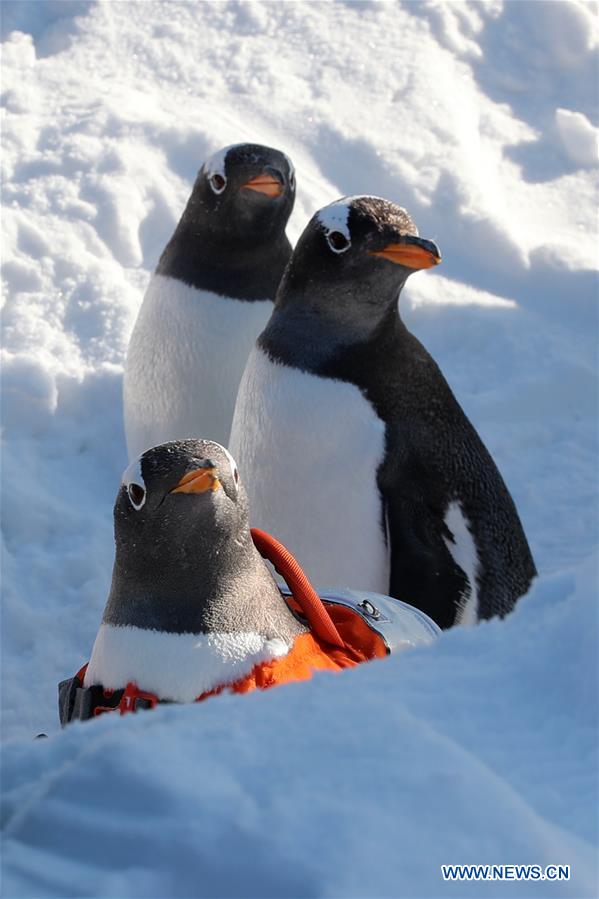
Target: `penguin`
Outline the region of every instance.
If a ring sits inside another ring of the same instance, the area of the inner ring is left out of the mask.
[[[146,452],[125,470],[114,508],[115,559],[109,596],[84,679],[84,687],[100,686],[116,690],[133,681],[162,700],[189,703],[200,695],[249,673],[256,664],[282,657],[305,628],[289,610],[250,536],[247,499],[240,482],[237,466],[225,448],[209,440],[186,440],[165,443]]]
[[[536,570],[515,505],[496,466],[432,357],[408,330],[399,315],[398,299],[407,278],[415,271],[438,265],[441,256],[435,242],[423,239],[405,209],[378,197],[360,196],[340,199],[316,213],[303,232],[280,284],[273,313],[251,354],[240,385],[229,446],[243,468],[256,526],[275,531],[310,573],[318,589],[332,584],[391,595],[422,610],[442,628],[506,614],[529,588]]]
[[[124,373],[124,421],[129,459],[134,459],[145,449],[172,439],[208,434],[220,443],[227,444],[238,385],[251,348],[270,315],[277,286],[291,254],[291,246],[284,231],[295,200],[295,175],[292,163],[282,151],[256,144],[238,144],[223,149],[203,163],[185,210],[151,277],[130,339]]]
[[[429,645],[439,634],[433,622],[411,607],[389,609],[390,598],[337,591],[321,599],[288,551],[273,536],[249,527],[249,505],[235,461],[225,448],[211,441],[190,439],[152,447],[126,468],[114,507],[115,556],[111,588],[89,662],[73,677],[59,683],[59,713],[62,724],[111,711],[127,712],[165,702],[196,702],[226,690],[242,693],[311,678],[316,671],[338,671],[413,645]],[[270,559],[288,585],[280,591],[263,558]]]

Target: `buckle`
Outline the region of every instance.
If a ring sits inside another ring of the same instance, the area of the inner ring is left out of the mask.
[[[375,620],[380,619],[381,615],[380,611],[368,600],[364,599],[363,601],[358,603],[357,607],[363,610],[364,613]]]
[[[154,709],[159,701],[156,695],[138,690],[137,686],[133,683],[129,682],[124,690],[118,706],[121,715],[131,712],[135,712],[138,707]]]
[[[129,682],[124,690],[103,689],[102,694],[103,698],[108,701],[112,700],[114,704],[108,705],[98,705],[93,708],[93,716],[95,717],[104,713],[118,711],[121,715],[137,711],[138,708],[145,709],[153,709],[158,704],[159,700],[154,694],[148,693],[138,690],[136,684]]]

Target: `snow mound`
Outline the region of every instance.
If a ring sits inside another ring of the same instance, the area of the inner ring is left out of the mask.
[[[557,108],[556,113],[556,124],[565,149],[572,160],[582,166],[595,166],[598,161],[598,149],[599,129],[595,128],[583,113]]]
[[[223,696],[202,703],[70,725],[62,734],[43,741],[23,741],[5,746],[4,780],[6,896],[65,896],[79,883],[81,895],[157,897],[172,896],[506,896],[506,883],[442,883],[440,865],[450,863],[570,864],[571,881],[551,884],[551,896],[595,896],[596,779],[594,690],[586,675],[596,662],[596,613],[590,572],[526,599],[507,620],[447,633],[434,645],[338,674],[243,697]],[[521,881],[509,895],[548,896],[547,884]]]

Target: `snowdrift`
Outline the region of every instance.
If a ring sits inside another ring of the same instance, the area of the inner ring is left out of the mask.
[[[521,604],[508,620],[447,634],[435,645],[345,672],[245,697],[223,696],[198,704],[74,724],[47,741],[18,742],[5,746],[6,815],[4,895],[185,896],[542,896],[593,896],[595,815],[588,799],[596,790],[594,695],[587,673],[596,662],[593,632],[596,609],[583,582],[556,603],[538,595]],[[570,864],[571,881],[559,883],[500,883],[442,883],[440,865],[454,862]]]

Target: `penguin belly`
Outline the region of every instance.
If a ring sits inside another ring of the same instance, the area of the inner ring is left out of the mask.
[[[227,446],[238,386],[249,354],[256,337],[264,327],[272,310],[272,301],[242,301],[199,290],[171,277],[155,274],[149,284],[129,344],[124,381],[124,411],[127,446],[130,459],[135,458],[148,448],[173,439],[204,437]]]
[[[332,586],[387,593],[389,588],[390,566],[383,526],[382,503],[375,476],[385,453],[385,425],[358,388],[344,381],[324,378],[272,361],[258,345],[252,351],[240,386],[231,434],[231,450],[238,463],[250,501],[252,525],[275,534],[296,557],[313,583],[320,588]]]

